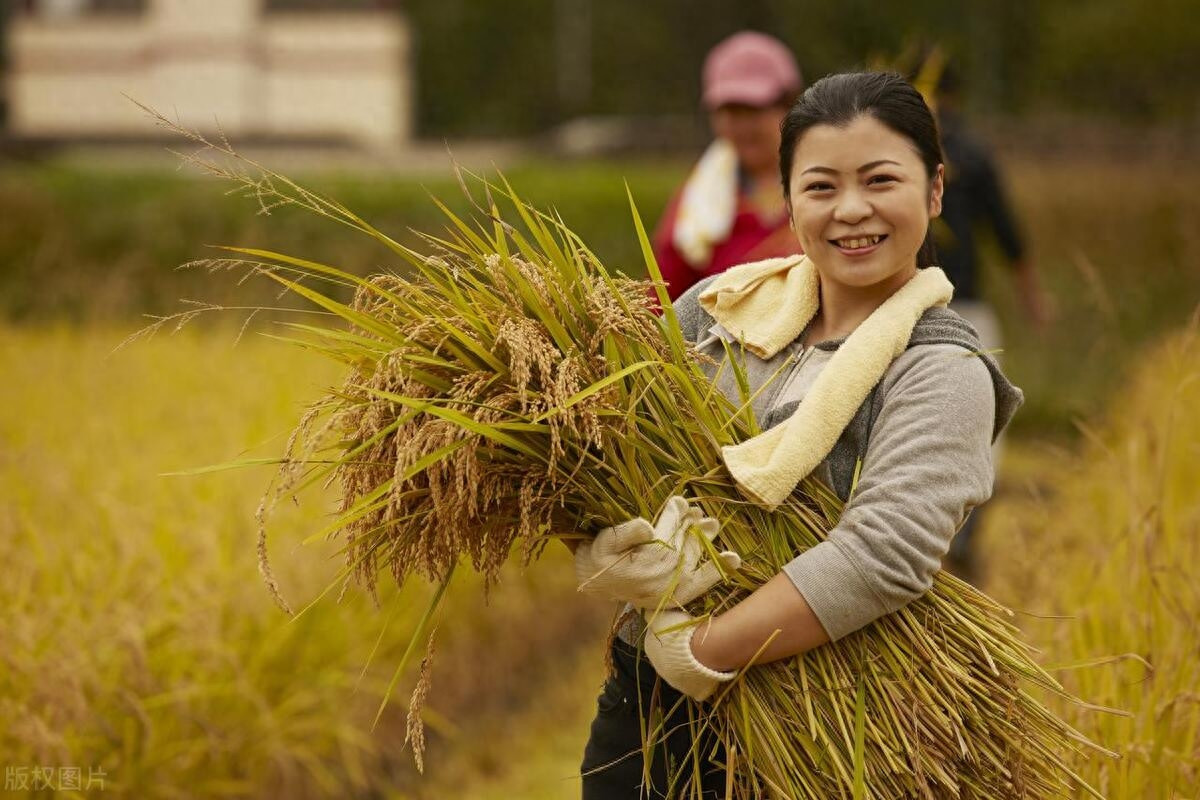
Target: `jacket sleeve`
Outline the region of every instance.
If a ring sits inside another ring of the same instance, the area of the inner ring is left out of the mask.
[[[979,165],[979,176],[977,187],[980,212],[992,229],[998,245],[1010,263],[1020,260],[1024,253],[1024,246],[1009,202],[994,163],[985,153]]]
[[[700,306],[699,295],[707,286],[715,281],[718,276],[709,276],[695,283],[679,297],[673,301],[673,307],[677,317],[679,325],[685,339],[694,344],[701,340],[715,320]]]
[[[857,486],[839,521],[825,541],[799,555],[783,568],[833,640],[837,640],[920,597],[930,586],[953,536],[971,510],[991,495],[993,480],[991,437],[995,414],[995,397],[991,375],[982,361],[956,345],[944,344],[913,347],[895,364],[898,374],[885,391],[884,401],[873,428]]]

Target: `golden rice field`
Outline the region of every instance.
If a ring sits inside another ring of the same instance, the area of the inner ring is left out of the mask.
[[[234,348],[234,330],[162,337],[111,353],[124,334],[109,329],[4,329],[0,335],[0,367],[5,375],[0,445],[0,556],[6,566],[0,586],[0,762],[10,789],[48,767],[54,780],[39,776],[45,797],[75,768],[106,797],[435,797],[419,786],[404,739],[408,685],[403,681],[375,733],[370,724],[428,590],[416,585],[382,593],[380,611],[353,589],[339,605],[332,595],[292,622],[271,603],[256,569],[254,511],[271,468],[167,478],[164,473],[230,460],[258,442],[250,456],[277,453],[303,403],[334,377],[300,351],[252,336]],[[506,766],[496,723],[527,705],[534,690],[579,676],[580,653],[598,655],[609,610],[577,600],[566,550],[526,572],[509,569],[485,608],[476,582],[460,580],[439,633],[438,659],[426,722],[433,737],[425,785],[454,783],[458,775],[495,773]],[[324,588],[341,564],[333,542],[301,547],[302,536],[319,528],[330,508],[316,494],[280,519],[271,554],[284,592],[298,608]],[[601,682],[602,661],[594,656],[586,666],[585,691]],[[585,729],[577,725],[557,733],[581,746]]]
[[[253,513],[270,468],[175,477],[163,474],[239,457],[274,455],[306,399],[336,378],[317,358],[254,335],[234,346],[235,331],[195,329],[110,352],[123,333],[101,328],[10,328],[0,331],[0,367],[7,378],[0,429],[0,553],[6,568],[0,598],[6,617],[0,628],[0,759],[13,782],[45,766],[62,781],[71,767],[102,783],[105,797],[222,797],[567,798],[579,796],[574,773],[602,670],[601,639],[608,610],[575,595],[566,559],[556,552],[526,572],[511,568],[485,607],[473,582],[458,584],[443,622],[427,721],[431,737],[427,774],[418,778],[403,743],[407,684],[403,679],[377,730],[370,723],[428,589],[417,585],[383,593],[381,611],[352,589],[340,604],[329,597],[290,623],[275,609],[256,572]],[[1066,707],[1079,728],[1122,756],[1080,763],[1079,772],[1111,798],[1195,798],[1200,792],[1200,594],[1195,577],[1200,542],[1200,340],[1194,331],[1158,345],[1073,453],[1028,440],[1014,442],[986,531],[991,593],[1019,611],[1018,618],[1068,688],[1095,704],[1124,710],[1129,716]],[[333,543],[299,544],[326,517],[328,498],[316,493],[280,517],[270,551],[284,593],[297,607],[317,595],[340,565]],[[91,792],[28,792],[32,796],[101,796]]]
[[[1095,759],[1079,766],[1080,773],[1110,798],[1195,798],[1200,791],[1200,510],[1200,314],[1187,329],[1153,348],[1099,421],[1083,425],[1084,443],[1076,454],[1029,443],[1014,460],[1011,491],[995,508],[985,545],[994,571],[988,587],[993,595],[1020,613],[1021,624],[1069,691],[1095,704],[1125,711],[1123,716],[1058,704],[1083,733],[1121,755],[1119,759]]]

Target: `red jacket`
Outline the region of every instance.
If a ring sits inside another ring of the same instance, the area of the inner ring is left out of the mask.
[[[673,233],[682,192],[681,188],[672,198],[654,234],[653,241],[654,253],[671,298],[675,299],[703,278],[720,273],[732,266],[753,261],[802,253],[802,249],[790,227],[786,213],[772,224],[764,224],[744,193],[739,191],[736,215],[730,234],[725,240],[715,245],[708,263],[695,268],[687,262],[673,245]]]

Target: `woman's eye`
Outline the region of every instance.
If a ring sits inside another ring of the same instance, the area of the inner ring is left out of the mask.
[[[807,185],[805,188],[805,192],[819,192],[832,190],[833,186],[826,182],[816,182]]]
[[[896,178],[890,175],[883,174],[871,176],[868,180],[868,185],[882,185],[895,182]]]

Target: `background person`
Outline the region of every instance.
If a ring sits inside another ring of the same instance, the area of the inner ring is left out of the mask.
[[[961,113],[960,81],[952,66],[944,67],[936,84],[937,115],[946,165],[941,222],[933,228],[939,265],[956,288],[951,307],[974,326],[985,350],[1001,350],[1002,332],[994,309],[981,295],[980,235],[991,235],[1010,270],[1026,320],[1040,330],[1052,323],[1054,308],[1043,290],[1005,192],[999,171],[989,148],[969,131]],[[984,509],[980,506],[968,518],[952,543],[946,567],[968,581],[978,582],[981,576],[974,538]],[[994,455],[997,465],[1002,451],[998,443]]]
[[[788,217],[779,188],[779,126],[803,87],[800,71],[790,50],[781,41],[759,32],[743,31],[720,42],[707,55],[702,72],[702,99],[715,137],[665,211],[653,238],[655,255],[673,300],[698,281],[734,265],[764,258],[799,253],[799,244],[788,226]]]

